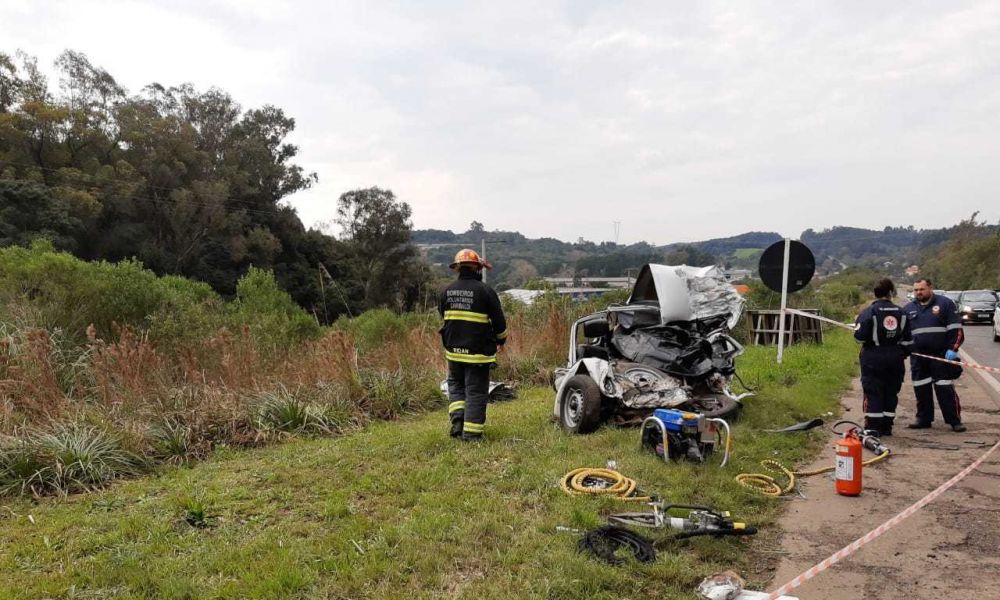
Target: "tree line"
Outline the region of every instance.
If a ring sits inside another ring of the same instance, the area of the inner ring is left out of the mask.
[[[921,269],[921,274],[930,277],[938,289],[966,290],[971,289],[989,289],[1000,290],[1000,225],[993,225],[979,221],[977,212],[950,229],[948,237],[940,244],[926,254],[926,260]]]
[[[252,267],[270,270],[295,301],[324,321],[375,306],[407,307],[418,301],[429,275],[410,239],[412,210],[389,190],[374,188],[350,191],[337,199],[336,221],[343,233],[339,238],[303,224],[293,208],[282,202],[292,194],[315,185],[319,178],[295,163],[299,148],[287,141],[296,121],[275,105],[246,109],[219,88],[201,91],[188,84],[169,86],[152,83],[130,94],[109,72],[91,63],[83,53],[66,51],[54,62],[59,80],[55,90],[31,55],[0,53],[0,245],[27,245],[36,238],[47,238],[55,247],[85,259],[117,261],[134,257],[155,273],[180,275],[205,282],[224,296],[234,296],[238,279]]]

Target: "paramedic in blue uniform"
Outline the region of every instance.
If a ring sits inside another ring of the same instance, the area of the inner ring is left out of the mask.
[[[961,318],[953,301],[944,296],[934,294],[931,280],[920,279],[915,282],[913,292],[914,300],[905,306],[904,310],[910,322],[912,339],[911,352],[959,361],[958,351],[964,340]],[[934,419],[934,396],[936,395],[943,419],[956,432],[964,432],[967,428],[962,424],[960,400],[955,390],[954,382],[962,373],[961,367],[936,360],[910,355],[911,375],[917,403],[916,420],[906,426],[912,429],[930,428]]]
[[[876,431],[881,436],[891,436],[900,391],[905,375],[904,359],[907,354],[911,337],[909,319],[900,307],[891,301],[895,293],[895,287],[891,279],[882,279],[872,288],[876,300],[859,314],[855,323],[854,337],[863,345],[860,353],[861,381],[864,397],[864,429]]]

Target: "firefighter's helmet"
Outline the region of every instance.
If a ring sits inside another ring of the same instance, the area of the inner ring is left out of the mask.
[[[453,261],[450,265],[450,269],[457,270],[463,265],[471,265],[478,269],[481,268],[492,269],[492,265],[487,261],[479,256],[475,250],[469,249],[463,249],[456,253]]]

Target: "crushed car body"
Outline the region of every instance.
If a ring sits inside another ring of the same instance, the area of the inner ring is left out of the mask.
[[[571,329],[567,367],[556,370],[554,380],[556,392],[554,415],[567,430],[582,433],[592,430],[611,417],[622,423],[639,422],[655,408],[682,408],[715,417],[725,417],[737,412],[743,397],[734,394],[728,389],[735,374],[735,359],[744,349],[729,333],[740,319],[745,301],[716,267],[697,267],[650,264],[642,268],[627,302],[581,318]]]

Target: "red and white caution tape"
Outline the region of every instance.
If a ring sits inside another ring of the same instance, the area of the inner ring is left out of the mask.
[[[884,523],[804,572],[776,590],[770,593],[767,600],[774,600],[798,587],[852,554],[890,529],[938,497],[982,464],[1000,445],[999,441],[978,459],[956,475],[918,501]]]
[[[785,308],[786,312],[797,315],[814,319],[850,330],[854,330],[854,324],[847,324],[815,314],[790,308]]]
[[[970,362],[949,360],[941,357],[917,353],[911,355],[951,364],[980,370],[992,373],[1000,374],[1000,368],[986,366]],[[786,312],[813,319],[851,330],[855,329],[853,325],[844,323],[814,314],[795,309],[785,308]]]
[[[941,362],[981,370],[992,373],[1000,373],[1000,368],[986,366],[968,362],[950,360],[940,357],[918,353],[912,353],[912,355]]]

